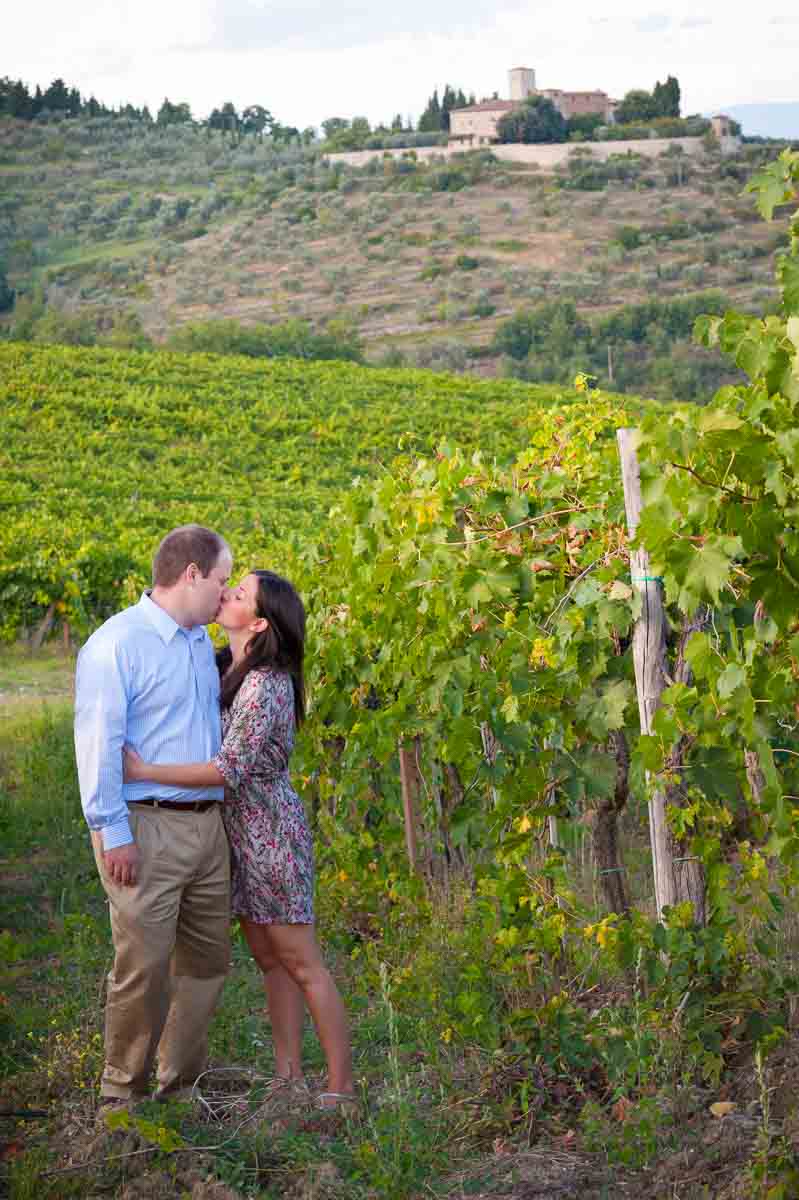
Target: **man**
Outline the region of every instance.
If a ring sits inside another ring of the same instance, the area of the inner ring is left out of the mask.
[[[127,1106],[146,1096],[157,1051],[157,1098],[181,1093],[206,1067],[207,1029],[229,965],[229,853],[220,814],[222,788],[184,789],[150,783],[123,783],[122,750],[126,742],[150,761],[209,761],[221,743],[218,673],[205,625],[216,617],[232,567],[231,551],[219,534],[195,524],[173,529],[162,541],[153,560],[153,587],[137,604],[115,615],[90,637],[79,655],[76,680],[75,738],[81,796],[100,874],[109,902],[115,958],[107,993],[104,1070],[101,1083],[101,1107]]]

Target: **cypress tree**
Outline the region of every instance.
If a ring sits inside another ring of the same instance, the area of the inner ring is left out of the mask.
[[[437,89],[435,89],[419,121],[418,128],[420,132],[438,132],[441,128],[441,109]]]

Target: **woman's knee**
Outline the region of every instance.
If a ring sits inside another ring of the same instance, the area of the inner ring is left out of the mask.
[[[260,970],[266,974],[280,964],[272,949],[268,927],[241,920],[240,926],[250,950]]]
[[[278,966],[284,969],[294,982],[303,989],[326,981],[328,974],[312,929],[305,927],[259,926],[245,930],[249,944],[261,970],[265,972],[264,962],[268,961],[272,967]]]
[[[252,953],[257,965],[264,977],[269,975],[281,966],[279,961],[270,950],[268,947],[262,944],[257,947],[251,947]]]
[[[329,973],[323,961],[317,956],[305,956],[301,954],[286,954],[282,960],[282,965],[293,980],[302,990],[326,985],[330,978]]]

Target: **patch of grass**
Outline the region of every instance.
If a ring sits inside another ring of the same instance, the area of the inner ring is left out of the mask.
[[[103,983],[112,955],[105,898],[97,876],[75,786],[69,704],[30,707],[25,701],[0,726],[0,1050],[0,1074],[7,1079],[7,1108],[35,1113],[7,1130],[13,1149],[2,1168],[11,1196],[41,1200],[59,1197],[206,1196],[222,1183],[242,1197],[336,1200],[393,1200],[478,1194],[515,1195],[529,1183],[588,1197],[612,1196],[624,1173],[625,1196],[653,1195],[651,1173],[656,1163],[662,1194],[672,1194],[681,1172],[712,1182],[722,1153],[717,1142],[702,1150],[709,1093],[688,1081],[686,1062],[631,1040],[630,1010],[621,1006],[622,981],[594,981],[586,964],[584,1008],[544,1003],[548,988],[564,986],[540,966],[532,978],[520,963],[515,977],[495,944],[492,905],[475,907],[471,891],[401,891],[391,903],[324,878],[319,898],[321,939],[351,1013],[355,1069],[363,1105],[357,1115],[325,1114],[299,1102],[267,1104],[256,1086],[243,1094],[243,1109],[235,1121],[209,1122],[195,1103],[146,1104],[115,1131],[95,1128],[96,1088],[102,1064]],[[211,1028],[212,1066],[240,1064],[269,1078],[274,1063],[260,977],[240,936],[234,939],[232,972]],[[644,1056],[611,1089],[596,1063],[606,1036],[613,1035],[627,1054]],[[55,654],[30,663],[17,652],[2,659],[6,679],[45,680]],[[508,1043],[507,1011],[520,1007],[534,1023],[538,1041]],[[303,1055],[314,1088],[322,1088],[323,1058],[309,1025]],[[585,1063],[578,1070],[564,1067],[564,1038],[581,1030]],[[759,1164],[762,1178],[789,1170],[776,1152]],[[746,1162],[748,1151],[737,1134],[726,1153],[737,1155],[733,1169]],[[692,1146],[690,1169],[680,1151]],[[641,997],[640,1020],[651,1017]],[[761,1092],[773,1088],[765,1074]]]
[[[30,700],[10,710],[2,719],[0,750],[0,839],[6,853],[30,853],[56,842],[63,842],[70,837],[81,817],[72,744],[72,717],[70,704],[63,699],[50,703]]]
[[[54,279],[64,275],[68,278],[79,277],[84,268],[94,267],[98,264],[107,265],[117,260],[124,260],[156,251],[163,243],[158,239],[149,237],[128,242],[123,240],[109,240],[96,246],[79,245],[61,256],[55,261],[48,264],[46,270],[49,277]]]
[[[22,702],[34,703],[39,700],[69,697],[72,691],[75,663],[73,653],[64,651],[58,644],[47,643],[35,653],[23,644],[0,646],[0,719],[13,707]]]
[[[15,1197],[88,1196],[101,1188],[104,1195],[121,1196],[134,1180],[150,1195],[188,1194],[199,1179],[211,1177],[247,1196],[284,1197],[290,1187],[317,1186],[314,1195],[353,1199],[377,1195],[404,1200],[445,1164],[442,1114],[422,1113],[429,1098],[405,1068],[412,1062],[412,1031],[408,1021],[398,1021],[389,994],[353,996],[356,1071],[368,1102],[362,1115],[347,1118],[314,1112],[307,1107],[262,1117],[240,1129],[208,1123],[194,1104],[143,1105],[126,1128],[98,1134],[94,1126],[97,1084],[102,1065],[103,981],[113,956],[105,901],[79,806],[72,756],[71,712],[67,701],[52,706],[20,704],[0,727],[0,922],[0,1074],[8,1080],[8,1108],[33,1114],[18,1127],[4,1176]],[[234,938],[231,976],[211,1028],[212,1064],[242,1063],[270,1078],[274,1065],[261,978],[240,935]],[[36,686],[58,671],[54,653],[31,660],[20,651],[3,655],[4,679]],[[315,1088],[323,1088],[323,1056],[309,1024],[305,1039],[305,1064]],[[357,970],[346,954],[336,968],[345,994],[356,986]],[[60,1172],[66,1163],[83,1160],[86,1170]]]
[[[501,239],[491,243],[492,248],[503,253],[520,253],[529,249],[528,243],[517,239]]]
[[[418,231],[410,230],[412,231],[403,232],[399,234],[400,241],[410,246],[419,247],[426,245],[430,241],[430,236]]]

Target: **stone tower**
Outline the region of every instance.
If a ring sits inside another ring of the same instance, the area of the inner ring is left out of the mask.
[[[521,101],[536,91],[535,73],[533,69],[522,67],[509,70],[509,99],[516,101]]]

